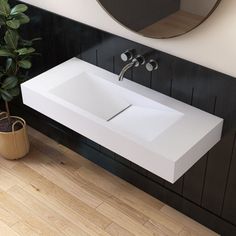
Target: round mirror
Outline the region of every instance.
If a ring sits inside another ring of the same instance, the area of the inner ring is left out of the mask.
[[[98,0],[104,9],[114,18],[119,22],[130,29],[145,36],[155,38],[170,38],[184,34],[195,28],[205,20],[216,8],[221,0],[112,0]]]

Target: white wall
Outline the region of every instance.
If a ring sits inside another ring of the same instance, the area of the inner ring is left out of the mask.
[[[216,4],[217,0],[181,0],[181,9],[188,12],[198,15],[203,16],[207,15],[214,5]]]
[[[24,2],[49,10],[81,22],[98,28],[121,36],[171,54],[199,64],[227,74],[236,77],[236,0],[223,0],[212,16],[203,24],[191,32],[183,36],[171,39],[160,40],[147,38],[130,31],[119,24],[114,20],[104,11],[96,0],[24,0]]]

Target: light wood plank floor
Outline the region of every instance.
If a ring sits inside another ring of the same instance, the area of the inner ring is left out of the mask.
[[[30,235],[59,236],[79,236],[96,235],[129,236],[133,235],[142,236],[174,236],[178,235],[183,236],[212,236],[217,234],[152,197],[117,177],[111,174],[63,146],[34,130],[29,128],[31,144],[31,150],[28,156],[18,161],[8,161],[0,157],[0,235],[7,236],[26,236]]]

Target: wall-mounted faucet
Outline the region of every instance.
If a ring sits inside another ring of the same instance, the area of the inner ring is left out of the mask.
[[[133,59],[135,54],[136,54],[134,49],[128,49],[130,50],[126,50],[126,51],[122,53],[120,57],[121,57],[122,61],[126,62],[132,60]]]
[[[147,61],[146,68],[149,72],[151,72],[157,70],[159,67],[159,65],[157,61],[152,59],[150,59],[148,63]]]
[[[124,66],[119,75],[119,81],[122,81],[126,72],[131,68],[135,67],[139,67],[140,65],[144,65],[145,63],[145,58],[143,56],[139,55],[138,55],[134,57],[132,53],[130,52],[132,51],[126,51],[126,52],[121,54],[121,58],[123,61],[127,61],[132,60],[131,62]]]

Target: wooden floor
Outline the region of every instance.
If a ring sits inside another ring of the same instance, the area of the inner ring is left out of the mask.
[[[116,177],[77,154],[30,128],[31,152],[27,157],[18,161],[7,161],[0,156],[0,235],[5,236],[13,236],[19,235],[26,236],[30,235],[59,236],[65,235],[72,236],[98,235],[127,236],[135,235],[142,236],[174,236],[178,235],[183,236],[207,236],[218,235],[213,232],[131,185],[117,177]]]

